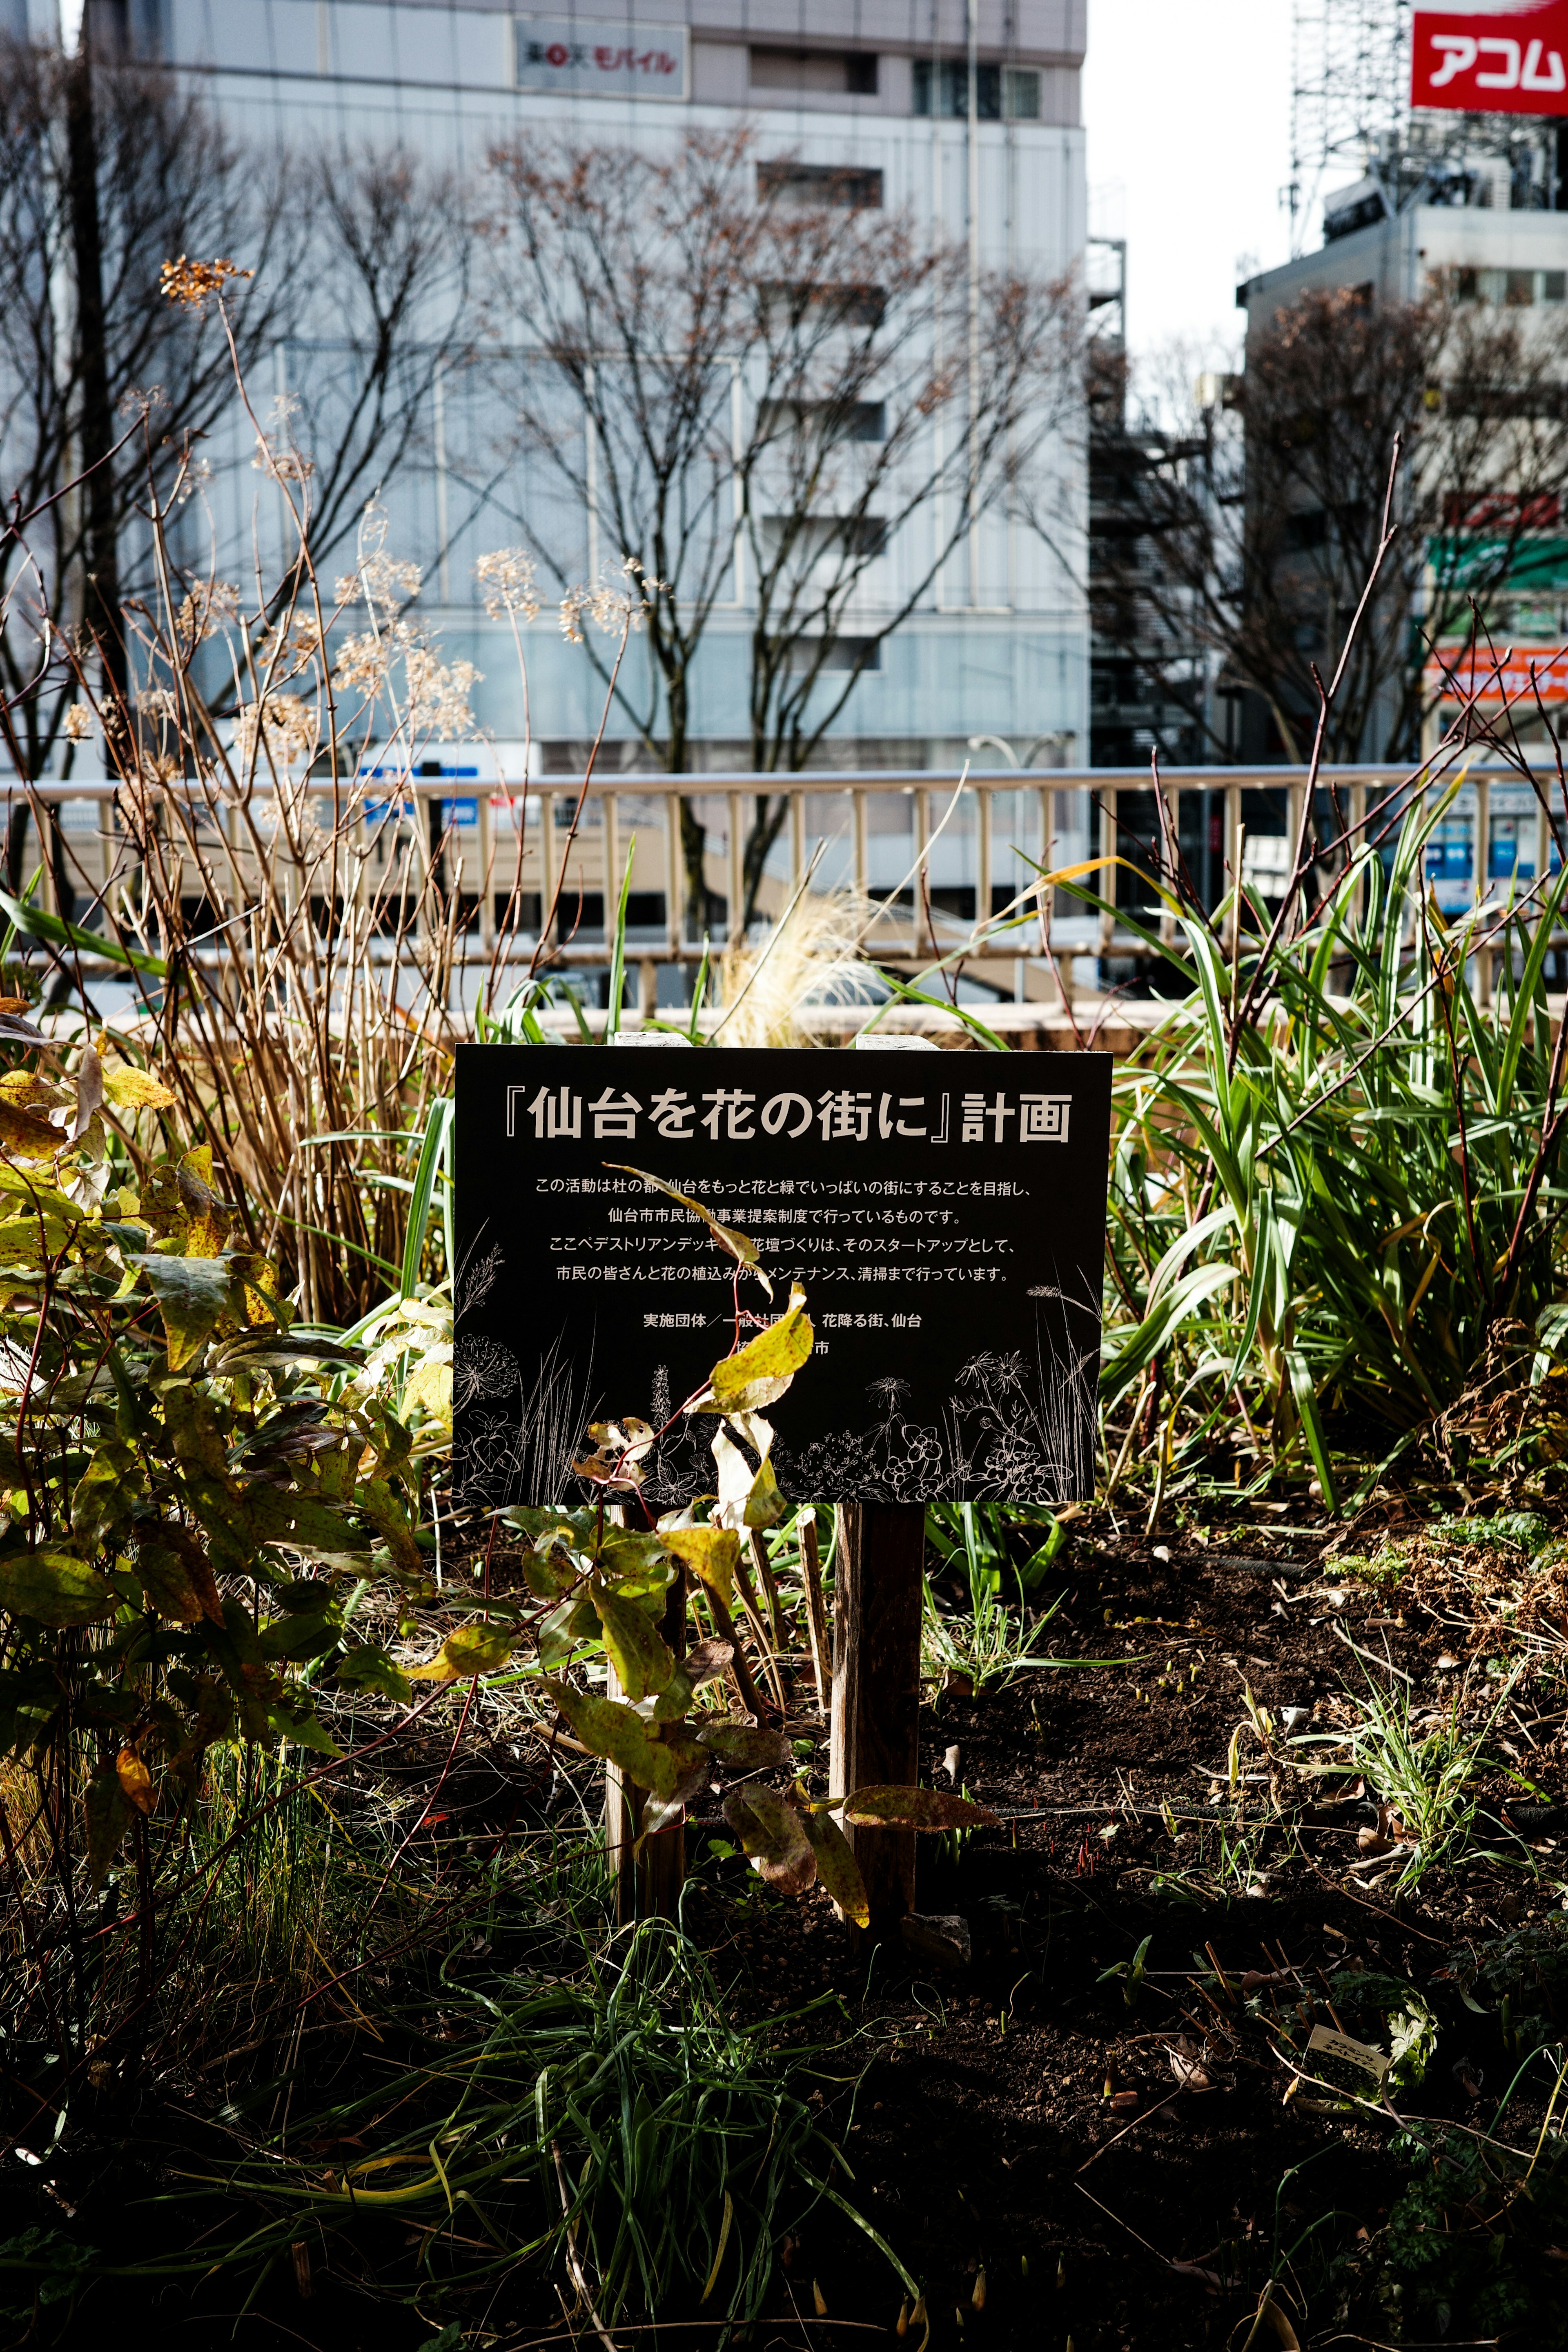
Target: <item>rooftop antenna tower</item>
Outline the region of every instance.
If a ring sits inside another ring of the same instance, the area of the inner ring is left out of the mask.
[[[1395,146],[1408,113],[1412,0],[1295,0],[1293,36],[1292,142],[1291,177],[1287,195],[1291,215],[1291,252],[1300,255],[1316,229],[1322,195],[1336,184],[1376,169]]]

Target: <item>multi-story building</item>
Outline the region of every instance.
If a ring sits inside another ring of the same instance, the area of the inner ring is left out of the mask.
[[[1084,146],[1078,109],[1087,0],[563,0],[539,12],[486,0],[88,0],[89,26],[186,77],[237,130],[303,149],[395,143],[458,168],[478,170],[501,140],[667,150],[687,131],[752,126],[759,163],[853,181],[856,203],[896,208],[966,250],[973,272],[1007,268],[1059,279],[1078,271],[1085,241]],[[1069,422],[1047,452],[1048,534],[995,506],[858,679],[819,757],[835,765],[948,765],[981,733],[1051,747],[1045,757],[1077,764],[1087,753],[1089,633],[1084,594],[1083,436]],[[484,505],[466,519],[440,477],[444,448],[459,430],[457,386],[423,463],[389,487],[393,539],[427,571],[421,611],[485,676],[474,701],[483,725],[500,740],[522,733],[508,630],[486,617],[473,576],[474,557],[519,532]],[[743,588],[715,613],[696,672],[692,759],[711,769],[746,763],[746,654],[752,622]],[[592,733],[598,691],[589,667],[542,621],[530,638],[535,732],[564,751]],[[858,593],[867,607],[897,608],[942,527],[928,507],[889,538]],[[256,481],[237,440],[220,526],[238,546],[248,534]],[[279,388],[300,368],[331,364],[318,322],[276,358]]]
[[[1289,306],[1311,292],[1340,292],[1368,307],[1431,304],[1484,321],[1488,311],[1510,310],[1523,330],[1522,347],[1568,352],[1568,125],[1516,117],[1419,115],[1368,145],[1365,175],[1325,197],[1322,245],[1237,287],[1250,347]],[[1493,482],[1447,499],[1447,511],[1424,542],[1427,564],[1410,619],[1428,643],[1423,742],[1430,749],[1458,706],[1443,687],[1459,676],[1475,685],[1467,593],[1472,585],[1495,648],[1510,647],[1515,660],[1491,682],[1517,699],[1513,725],[1524,741],[1544,731],[1535,709],[1536,692],[1549,708],[1568,702],[1568,519],[1562,488],[1520,495],[1517,455],[1507,426],[1543,425],[1542,444],[1552,443],[1562,411],[1561,365],[1532,381],[1538,400],[1495,386],[1467,395],[1458,415],[1498,419]],[[1529,785],[1492,783],[1484,820],[1474,787],[1463,790],[1428,851],[1428,871],[1445,905],[1468,904],[1476,887],[1475,828],[1488,827],[1483,875],[1490,883],[1533,876],[1538,812]],[[1439,382],[1428,386],[1424,430],[1443,433],[1449,393]],[[1248,748],[1255,755],[1265,730],[1257,696],[1248,696]],[[1562,447],[1548,460],[1564,480]],[[1300,544],[1311,544],[1305,515]]]

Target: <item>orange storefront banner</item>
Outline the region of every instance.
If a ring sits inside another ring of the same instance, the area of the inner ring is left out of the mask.
[[[1500,656],[1474,652],[1467,646],[1441,646],[1425,667],[1424,682],[1426,693],[1449,702],[1474,698],[1484,704],[1519,703],[1528,709],[1539,700],[1549,707],[1568,704],[1568,647],[1524,643],[1506,649]]]

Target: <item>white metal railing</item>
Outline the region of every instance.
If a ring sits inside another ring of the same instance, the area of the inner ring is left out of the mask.
[[[1030,888],[1037,870],[1115,855],[1124,816],[1142,815],[1137,836],[1149,837],[1152,782],[1148,770],[1039,770],[598,774],[587,784],[584,823],[573,835],[568,817],[583,791],[581,776],[534,777],[525,787],[459,775],[375,782],[372,803],[348,797],[347,828],[363,845],[379,826],[416,842],[420,877],[470,901],[463,962],[529,961],[536,950],[538,925],[564,868],[565,888],[546,959],[553,968],[605,965],[632,830],[638,834],[633,887],[662,901],[662,920],[635,927],[626,959],[642,969],[644,1002],[651,1003],[658,964],[691,965],[705,952],[702,919],[689,924],[680,814],[683,800],[722,808],[724,848],[705,867],[705,887],[726,902],[726,945],[735,942],[745,899],[744,856],[755,795],[786,794],[790,805],[758,904],[763,920],[776,916],[802,887],[847,887],[876,908],[862,940],[865,954],[892,964],[1147,955],[1149,950],[1110,912],[1095,913],[1055,891],[1026,930],[993,929],[998,855],[1013,870],[1001,887],[1007,899]],[[1206,848],[1214,874],[1244,872],[1266,895],[1282,863],[1267,844],[1297,838],[1308,772],[1300,767],[1210,767],[1163,770],[1159,779],[1167,839],[1182,840],[1184,803],[1202,794],[1214,833]],[[1472,845],[1445,870],[1454,839],[1444,841],[1439,894],[1450,907],[1479,903],[1498,877],[1497,824],[1519,878],[1548,873],[1560,855],[1545,813],[1512,770],[1469,768],[1456,824]],[[0,786],[0,798],[60,804],[68,875],[88,898],[131,852],[113,782],[48,779],[32,786]],[[1319,772],[1352,827],[1399,785],[1404,769],[1345,765]],[[934,903],[929,881],[945,855],[951,871],[971,875],[973,915]],[[227,862],[243,866],[236,800],[215,803]],[[600,938],[568,937],[573,911],[590,896],[601,899]],[[1128,876],[1108,867],[1089,880],[1101,896],[1129,906]],[[209,787],[174,780],[153,793],[215,808]],[[333,789],[315,778],[300,789],[330,811]],[[1277,795],[1272,820],[1259,827],[1255,793]],[[41,902],[55,910],[54,876],[42,858]],[[1164,940],[1173,939],[1174,919],[1164,910],[1148,919]],[[907,803],[907,822],[889,825],[889,800]],[[515,919],[535,899],[532,929]],[[93,823],[72,828],[72,803]],[[818,804],[838,803],[832,824]],[[890,903],[900,884],[909,905]]]

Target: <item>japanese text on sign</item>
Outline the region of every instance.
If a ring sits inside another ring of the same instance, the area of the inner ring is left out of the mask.
[[[586,26],[570,19],[522,17],[516,20],[515,80],[520,89],[564,94],[625,95],[682,100],[688,94],[688,35],[684,26],[660,26],[657,29],[627,24]]]
[[[715,1463],[703,1417],[684,1408],[743,1332],[765,1327],[798,1284],[815,1335],[809,1365],[774,1408],[770,1462],[786,1500],[1068,1499],[1092,1488],[1110,1105],[1109,1058],[1092,1054],[910,1058],[893,1053],[748,1048],[658,1056],[614,1046],[458,1048],[454,1391],[458,1485],[467,1507],[575,1495],[582,1431],[607,1417],[636,1414],[657,1434],[641,1466],[647,1506],[663,1511],[712,1492]],[[716,1244],[710,1219],[746,1237],[744,1257]]]
[[[975,1089],[952,1094],[896,1095],[874,1088],[826,1088],[814,1097],[789,1089],[768,1095],[735,1087],[697,1091],[670,1087],[653,1090],[647,1098],[608,1086],[594,1097],[563,1087],[508,1087],[507,1134],[516,1136],[520,1111],[530,1120],[534,1141],[635,1141],[642,1132],[666,1141],[697,1142],[704,1130],[715,1142],[795,1141],[815,1131],[822,1141],[860,1144],[900,1138],[939,1144],[1067,1143],[1072,1097],[1067,1093]]]
[[[1563,114],[1568,85],[1568,0],[1472,0],[1469,7],[1418,8],[1413,17],[1411,102],[1431,109],[1553,115]]]

